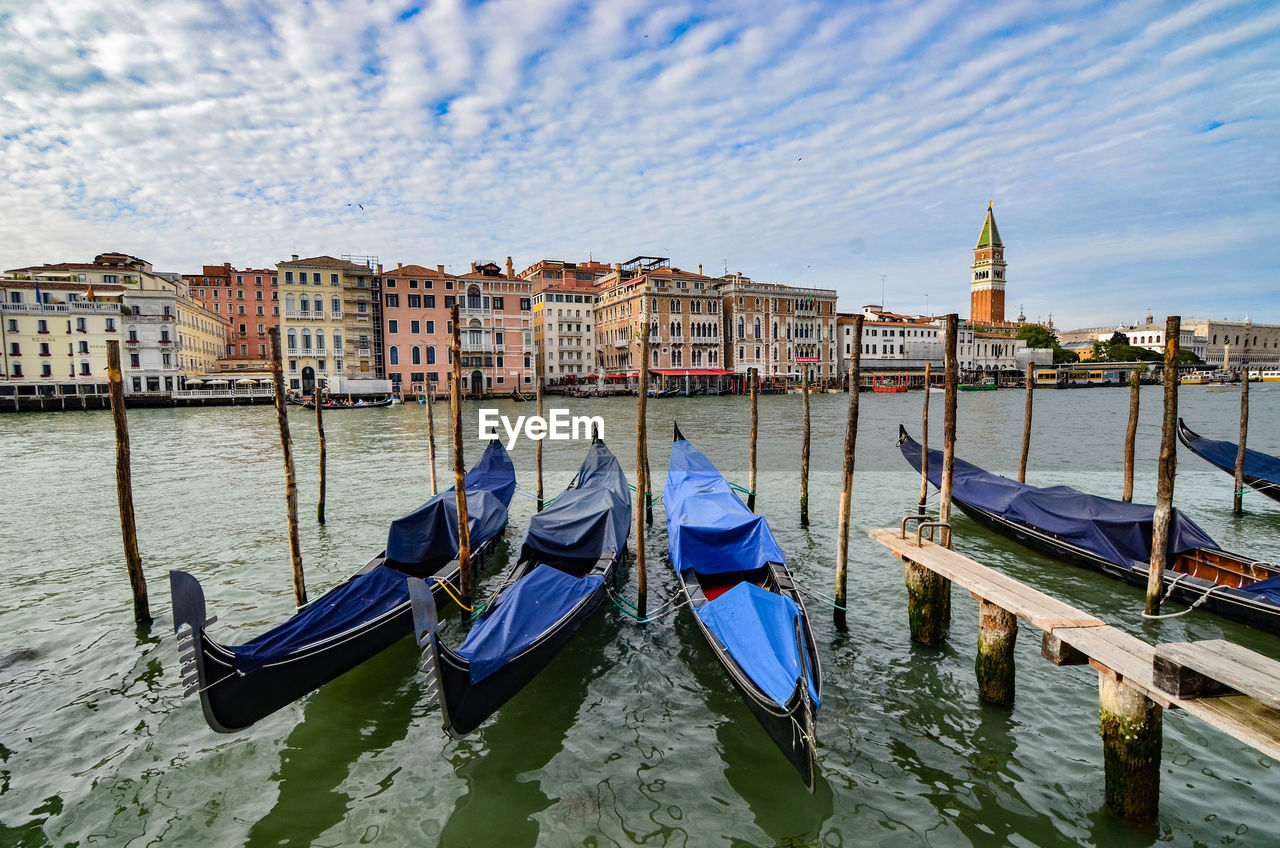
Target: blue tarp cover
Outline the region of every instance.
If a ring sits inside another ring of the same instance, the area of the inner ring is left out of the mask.
[[[957,458],[954,463],[953,496],[971,505],[1051,534],[1123,568],[1132,568],[1135,562],[1146,566],[1150,560],[1154,507],[1087,495],[1067,486],[1033,487],[989,472]],[[1200,548],[1219,549],[1218,544],[1200,528],[1175,509],[1169,525],[1169,556]],[[900,448],[907,461],[919,472],[921,446],[904,432]],[[941,451],[929,450],[929,480],[940,487],[943,460]]]
[[[247,673],[298,650],[337,635],[409,602],[405,575],[382,564],[335,587],[282,624],[240,646],[230,646],[238,670]],[[388,543],[388,560],[393,538],[397,540],[400,562],[436,568],[454,558],[457,552],[457,511],[452,489],[441,493],[407,516],[394,522]],[[479,545],[501,531],[506,522],[507,508],[515,487],[514,468],[502,444],[493,441],[481,459],[466,477],[469,525],[473,544]],[[414,516],[431,515],[431,519],[412,521],[398,533],[395,526]],[[412,626],[406,617],[406,634]]]
[[[663,495],[667,520],[670,560],[677,573],[689,568],[700,574],[708,574],[757,569],[770,562],[785,563],[784,556],[763,517],[753,514],[742,502],[707,458],[684,439],[673,442],[667,480]]]
[[[392,566],[412,566],[417,574],[429,573],[457,556],[458,544],[456,496],[452,487],[433,498],[414,511],[392,522],[388,534],[385,557]],[[468,522],[473,549],[501,532],[507,521],[507,510],[516,485],[512,461],[499,440],[492,440],[481,458],[466,476]]]
[[[563,492],[555,498],[554,503],[533,517],[523,540],[518,560],[566,565],[571,563],[597,560],[606,552],[617,553],[625,549],[630,529],[631,496],[625,476],[617,460],[602,441],[592,444],[578,473],[574,487]]]
[[[603,585],[603,578],[596,574],[578,578],[547,565],[539,565],[509,588],[500,598],[497,604],[474,626],[457,652],[469,661],[471,683],[478,683],[535,643],[536,639],[579,603]]]
[[[1273,604],[1280,605],[1280,576],[1267,579],[1252,584],[1240,587],[1240,591],[1258,595],[1261,599]]]
[[[1188,445],[1193,452],[1222,469],[1234,474],[1239,445],[1228,441],[1213,440],[1198,436],[1188,440]],[[1280,459],[1251,449],[1246,447],[1244,469],[1246,475],[1280,487]]]
[[[793,693],[801,674],[801,649],[796,640],[796,623],[800,616],[799,608],[791,599],[747,582],[740,582],[727,592],[699,608],[696,613],[724,646],[739,666],[761,690],[783,708]],[[820,701],[810,672],[807,677],[810,694],[816,709]]]

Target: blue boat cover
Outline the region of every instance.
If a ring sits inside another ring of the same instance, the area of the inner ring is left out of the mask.
[[[528,648],[542,635],[583,600],[603,586],[603,578],[597,574],[578,578],[548,565],[539,565],[509,588],[471,630],[457,652],[469,662],[471,683],[479,683]]]
[[[700,574],[709,574],[757,569],[770,562],[785,563],[784,556],[763,517],[753,514],[742,502],[707,458],[685,439],[673,442],[667,480],[663,495],[667,520],[670,560],[677,573],[689,568]]]
[[[365,574],[358,575],[327,592],[284,623],[242,645],[227,647],[234,654],[236,669],[247,674],[293,652],[345,632],[410,602],[404,574],[380,564]],[[431,572],[457,555],[457,510],[452,488],[436,496],[408,516],[394,522],[388,543],[388,560],[393,538],[397,540],[400,563],[418,565]],[[506,524],[507,508],[515,487],[514,468],[504,447],[494,440],[465,479],[468,496],[468,520],[473,544],[480,545],[501,531]],[[432,515],[431,521],[408,521],[412,516]],[[406,618],[405,633],[411,631],[411,622]],[[407,526],[397,532],[397,526],[407,522]]]
[[[1270,603],[1280,605],[1280,576],[1271,578],[1240,587],[1239,591],[1252,594],[1258,595],[1260,599]]]
[[[1239,445],[1228,441],[1213,440],[1197,435],[1193,438],[1185,437],[1185,443],[1193,452],[1222,469],[1234,474]],[[1245,447],[1244,472],[1246,476],[1253,477],[1275,486],[1280,486],[1280,459]]]
[[[801,612],[792,599],[744,581],[696,610],[699,616],[751,680],[783,710],[795,690],[801,674],[801,648],[796,639],[796,628]],[[812,669],[805,669],[810,696],[816,709],[819,704],[819,695],[813,683]]]
[[[585,562],[594,562],[607,552],[617,554],[625,549],[630,529],[631,496],[625,476],[617,460],[603,442],[594,442],[578,472],[574,486],[558,495],[552,504],[533,517],[522,543],[518,561],[534,561],[564,566],[580,565]]]
[[[392,522],[388,533],[385,556],[391,567],[411,568],[417,576],[425,576],[458,555],[457,506],[452,486],[408,514]],[[465,477],[468,519],[472,545],[477,547],[497,535],[506,525],[508,508],[515,489],[515,473],[511,459],[499,440],[492,440],[481,458]]]
[[[1145,569],[1150,560],[1155,507],[1087,495],[1067,486],[1033,487],[989,472],[957,458],[954,463],[953,494],[955,498],[977,508],[1045,532],[1096,555],[1117,566],[1130,570],[1137,562]],[[1218,544],[1193,522],[1174,509],[1169,528],[1168,554],[1172,556],[1200,548],[1219,549]],[[903,430],[899,448],[910,464],[919,472],[921,447]],[[940,487],[943,460],[941,451],[929,450],[929,477],[934,486]]]

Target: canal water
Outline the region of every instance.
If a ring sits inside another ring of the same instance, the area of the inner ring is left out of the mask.
[[[279,443],[272,407],[142,410],[130,412],[139,538],[156,624],[135,630],[120,547],[109,412],[0,415],[6,506],[0,532],[0,845],[827,846],[1280,845],[1278,764],[1189,716],[1166,713],[1159,821],[1131,828],[1104,811],[1096,671],[1051,666],[1039,658],[1039,631],[1023,628],[1017,647],[1017,703],[1011,710],[981,706],[974,688],[977,605],[957,589],[951,639],[937,650],[910,644],[900,564],[865,535],[914,509],[919,482],[894,447],[899,421],[918,436],[922,394],[863,396],[853,503],[849,633],[838,635],[820,598],[809,605],[827,684],[818,721],[822,781],[811,797],[739,699],[683,610],[645,627],[608,605],[540,676],[472,737],[458,742],[444,738],[410,639],[246,732],[220,736],[206,726],[197,702],[181,698],[166,572],[187,569],[204,583],[218,640],[236,644],[293,613]],[[328,413],[328,525],[314,522],[316,440],[311,413],[291,413],[298,467],[303,561],[315,597],[381,550],[388,523],[428,497],[425,409],[415,405]],[[810,528],[799,527],[800,397],[761,397],[759,504],[804,586],[831,592],[845,395],[814,396]],[[956,548],[1151,640],[1225,637],[1280,656],[1280,639],[1200,613],[1144,625],[1141,591],[1024,550],[959,518]],[[1128,393],[1125,389],[1038,391],[1029,480],[1119,496]],[[1231,518],[1231,477],[1181,450],[1176,502],[1228,550],[1280,559],[1280,504],[1249,493],[1246,518]],[[651,467],[661,490],[673,421],[734,482],[746,485],[748,408],[744,398],[650,400]],[[995,471],[1015,472],[1022,425],[1021,391],[960,395],[958,455]],[[1181,412],[1197,432],[1235,440],[1239,392],[1183,387]],[[633,476],[635,399],[552,399],[575,413],[603,416],[606,439]],[[1154,501],[1160,388],[1144,388],[1137,461],[1137,500]],[[1251,446],[1280,455],[1280,387],[1254,387]],[[660,503],[649,539],[651,608],[675,596]],[[553,442],[546,449],[546,490],[562,489],[585,452],[585,443]],[[496,566],[503,566],[534,506],[517,496]],[[534,446],[522,440],[513,451],[521,486],[533,488]],[[467,459],[479,457],[476,405],[465,408]],[[448,476],[445,405],[436,405],[441,480]],[[941,443],[941,395],[933,395],[934,445]],[[530,414],[534,404],[492,403],[507,415]],[[448,614],[447,638],[462,637],[457,614]],[[635,599],[633,569],[621,589]]]

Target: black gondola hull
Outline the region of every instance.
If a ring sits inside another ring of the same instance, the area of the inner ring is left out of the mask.
[[[1229,467],[1213,460],[1201,453],[1192,442],[1200,436],[1186,426],[1180,417],[1177,423],[1177,436],[1184,446],[1207,462],[1234,476],[1235,470],[1233,466]],[[1241,476],[1246,485],[1273,500],[1280,502],[1280,487],[1273,482],[1245,472]]]
[[[170,571],[175,630],[178,636],[181,673],[186,695],[198,694],[205,718],[212,729],[224,733],[238,732],[306,695],[375,656],[413,631],[412,610],[408,601],[341,634],[308,647],[249,672],[236,671],[234,653],[207,636],[206,604],[201,586],[194,576],[178,571]],[[437,578],[456,582],[459,571],[455,560],[436,573]],[[483,567],[483,554],[472,559],[478,570]],[[380,558],[366,566],[366,570],[379,562]],[[436,588],[443,602],[444,590]]]

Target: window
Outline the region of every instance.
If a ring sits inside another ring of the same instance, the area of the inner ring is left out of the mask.
[[[415,345],[411,349],[411,365],[421,365],[421,351],[420,347]]]
[[[286,283],[293,283],[293,271],[286,271],[284,276]]]
[[[410,331],[411,335],[420,335],[420,330],[421,322],[417,320],[411,320],[410,325]]]
[[[425,295],[424,298],[425,307],[429,309],[434,309],[436,305],[434,295]]]
[[[427,364],[431,365],[436,363],[436,351],[434,346],[429,346],[426,348],[427,360]]]
[[[140,368],[140,355],[137,353],[130,353],[130,367],[135,368]]]
[[[386,306],[389,308],[398,308],[399,304],[398,294],[394,293],[387,293],[385,296]]]
[[[20,344],[17,342],[10,342],[10,356],[20,356]]]
[[[37,323],[38,327],[37,332],[41,334],[47,334],[48,332],[47,320],[43,319],[39,319]],[[16,332],[17,330],[16,320],[10,320],[10,331]],[[111,319],[108,319],[108,325],[110,328]]]
[[[335,286],[339,284],[339,276],[337,273],[333,273],[330,275],[330,279],[331,285]],[[321,282],[317,273],[316,278],[317,283]]]
[[[391,346],[389,349],[389,364],[394,366],[399,365],[399,361],[398,346]]]
[[[388,319],[388,328],[387,330],[388,334],[398,334],[398,320],[394,319]]]
[[[492,299],[492,307],[494,311],[502,311],[504,307],[502,297],[494,296]]]
[[[434,334],[435,332],[434,321],[428,320],[426,323],[426,330],[427,334]]]
[[[396,288],[396,280],[389,278],[385,280],[385,288]]]
[[[520,310],[523,312],[527,312],[531,310],[531,302],[530,298],[520,298]]]

